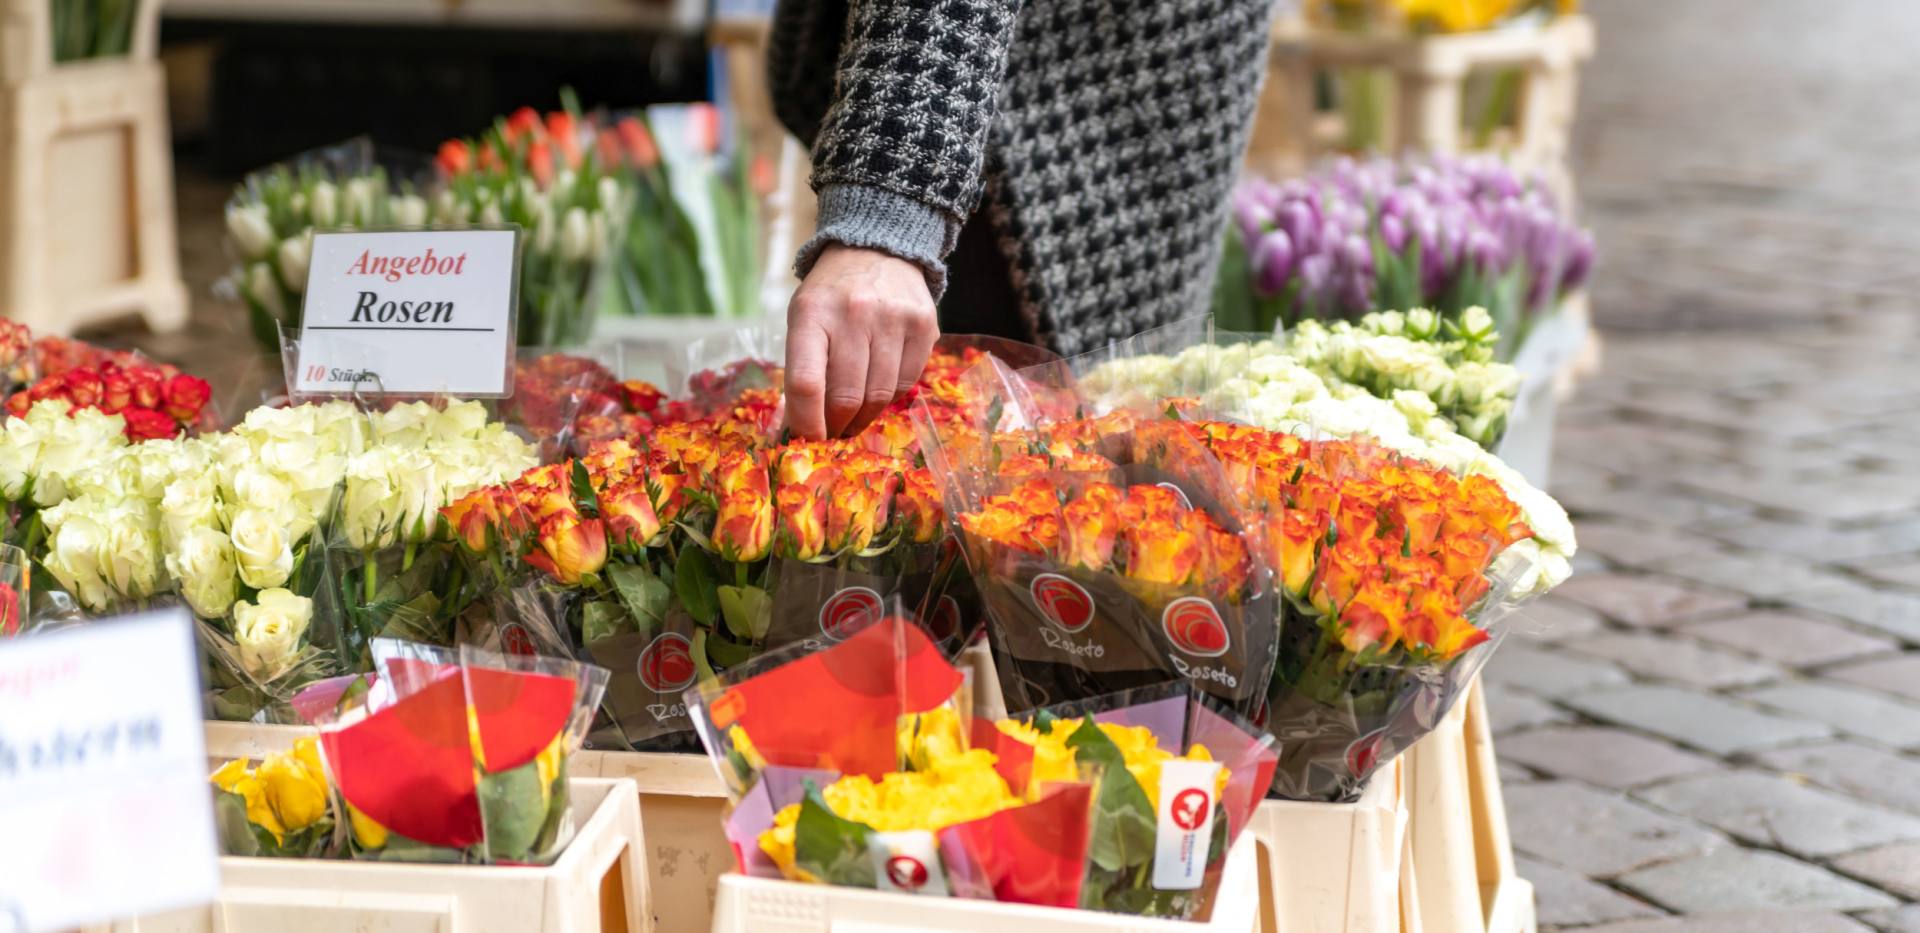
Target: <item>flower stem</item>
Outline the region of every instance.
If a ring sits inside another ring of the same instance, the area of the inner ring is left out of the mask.
[[[377,581],[377,563],[373,550],[363,551],[363,587],[364,603],[371,604],[376,600]]]

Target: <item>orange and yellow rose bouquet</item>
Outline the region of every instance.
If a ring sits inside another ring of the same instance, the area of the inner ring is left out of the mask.
[[[1516,506],[1493,480],[1476,474],[1461,477],[1361,439],[1314,441],[1235,424],[1204,422],[1185,425],[1222,460],[1248,511],[1267,511],[1264,562],[1271,568],[1286,605],[1268,719],[1283,749],[1274,792],[1285,797],[1336,800],[1355,795],[1374,770],[1437,725],[1490,652],[1499,621],[1521,598],[1512,589],[1524,569],[1502,559],[1506,547],[1531,535]]]
[[[1151,429],[1158,417],[1122,411],[1090,418],[1058,365],[1019,371],[988,359],[964,374],[969,403],[954,412],[921,411],[923,441],[956,509],[952,523],[985,606],[1004,691],[1015,708],[1034,708],[1172,680],[1185,680],[1248,717],[1263,705],[1274,652],[1276,606],[1266,565],[1253,559],[1250,543],[1263,532],[1243,522],[1221,466],[1203,446],[1185,434]]]

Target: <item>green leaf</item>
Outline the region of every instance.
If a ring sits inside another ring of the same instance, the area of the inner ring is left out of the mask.
[[[478,790],[489,854],[496,860],[520,861],[526,858],[541,833],[550,809],[539,778],[537,761],[530,761],[523,765],[503,772],[481,775]]]
[[[673,595],[671,588],[645,565],[617,564],[609,563],[606,568],[606,573],[620,599],[636,624],[650,630],[664,626]]]
[[[684,548],[675,567],[675,593],[681,605],[696,622],[710,629],[714,625],[718,611],[714,569],[704,551],[698,548]]]
[[[635,630],[632,617],[613,600],[597,600],[586,604],[583,610],[581,639],[583,643],[593,643],[626,632]]]
[[[220,850],[223,854],[239,856],[257,856],[262,854],[262,848],[254,833],[256,828],[247,818],[245,801],[242,795],[216,789],[214,807]]]
[[[705,640],[706,653],[719,668],[723,670],[745,663],[753,656],[753,649],[751,645],[734,642],[718,632]]]
[[[795,827],[795,859],[797,865],[827,883],[854,887],[873,888],[878,886],[869,847],[870,827],[844,819],[833,813],[813,781],[807,781],[807,795],[801,803]]]
[[[1083,767],[1091,766],[1100,769],[1101,774],[1097,791],[1093,831],[1089,856],[1098,867],[1111,871],[1118,871],[1149,863],[1153,859],[1157,828],[1152,804],[1148,796],[1126,767],[1124,757],[1118,748],[1089,717],[1067,740],[1067,746],[1074,750],[1076,763]]]
[[[770,626],[772,603],[770,595],[762,588],[747,586],[723,586],[716,588],[720,610],[728,628],[736,637],[756,643],[764,639]]]
[[[698,680],[704,682],[714,678],[716,673],[708,658],[708,632],[703,629],[695,629],[693,637],[693,649],[692,654],[695,665]]]
[[[579,512],[583,518],[596,518],[600,515],[597,496],[593,489],[590,476],[583,461],[574,460],[571,477],[571,492]]]

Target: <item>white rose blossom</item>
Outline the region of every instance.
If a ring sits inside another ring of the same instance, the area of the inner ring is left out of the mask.
[[[270,588],[261,591],[254,601],[237,601],[233,607],[234,634],[242,666],[255,677],[266,680],[283,673],[299,656],[302,638],[312,621],[313,601],[283,588]]]

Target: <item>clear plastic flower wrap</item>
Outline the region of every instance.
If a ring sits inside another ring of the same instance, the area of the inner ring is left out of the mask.
[[[476,490],[507,480],[536,465],[535,449],[490,416],[481,402],[440,399],[391,403],[382,410],[366,412],[369,444],[344,460],[340,493],[323,538],[330,597],[342,610],[343,657],[363,670],[369,640],[385,637],[442,645],[453,645],[455,621],[482,593],[487,580],[474,576],[454,543],[455,531],[442,517],[442,508]]]
[[[974,742],[998,754],[1005,770],[1040,782],[1072,765],[1102,767],[1082,905],[1087,908],[1189,920],[1207,916],[1228,853],[1270,785],[1276,762],[1276,741],[1271,735],[1185,682],[1174,682],[1022,713],[997,724],[974,723]]]
[[[998,721],[969,715],[971,682],[944,659],[925,630],[898,614],[887,614],[828,647],[800,646],[770,655],[689,691],[688,705],[735,802],[725,824],[745,874],[937,896],[957,896],[1165,917],[1202,918],[1208,914],[1224,857],[1270,782],[1273,738],[1178,682]]]
[[[1388,450],[1365,437],[1316,441],[1223,422],[1193,422],[1188,427],[1221,459],[1250,514],[1266,508],[1269,548],[1259,553],[1272,570],[1285,607],[1266,723],[1281,745],[1273,791],[1278,797],[1341,801],[1357,796],[1376,769],[1437,726],[1498,642],[1504,617],[1529,594],[1517,585],[1531,570],[1526,554],[1507,549],[1532,533],[1500,486],[1483,475],[1460,476]]]
[[[607,679],[605,670],[564,659],[509,657],[466,647],[456,650],[380,638],[371,645],[377,673],[326,687],[341,687],[336,696],[307,699],[315,706],[322,755],[349,828],[347,851],[358,860],[547,864],[560,856],[573,832],[567,792],[568,758],[578,748]]]
[[[946,488],[949,514],[986,609],[1007,703],[1025,709],[1178,679],[1189,679],[1245,716],[1258,714],[1273,661],[1277,607],[1265,565],[1252,559],[1262,529],[1244,524],[1220,464],[1165,413],[1118,411],[1090,419],[1063,362],[1015,371],[989,358],[964,375],[970,408],[921,411],[922,442],[930,467]]]
[[[540,466],[505,484],[479,488],[442,509],[472,577],[483,582],[487,611],[463,622],[461,640],[496,645],[503,651],[580,657],[613,671],[604,699],[603,720],[593,733],[594,745],[658,750],[686,747],[693,738],[678,696],[697,676],[696,664],[706,666],[707,633],[691,613],[710,609],[717,614],[712,560],[698,546],[676,537],[674,522],[688,505],[683,476],[652,473],[640,460],[638,451],[623,441],[610,443],[587,457]]]
[[[923,628],[889,612],[828,647],[801,644],[766,656],[688,691],[687,703],[735,801],[726,825],[743,873],[935,896],[957,896],[1069,907],[1078,905],[1091,829],[1094,787],[1074,775],[1031,796],[1014,794],[990,752],[967,749],[965,677],[950,665]]]

